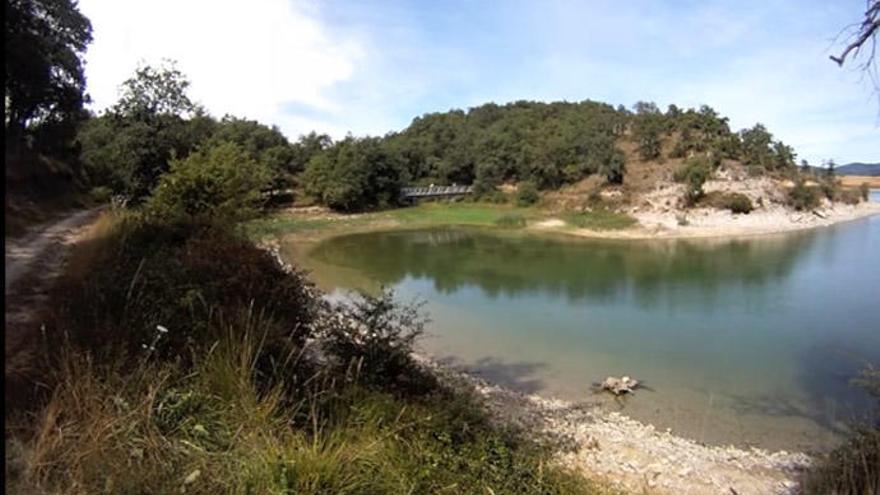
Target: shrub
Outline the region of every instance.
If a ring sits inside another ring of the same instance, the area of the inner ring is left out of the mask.
[[[225,229],[211,224],[187,222],[164,224],[129,215],[99,237],[84,242],[75,248],[65,273],[61,276],[53,295],[55,302],[54,323],[69,334],[74,342],[88,348],[121,347],[133,352],[142,352],[142,347],[155,347],[158,355],[180,354],[189,345],[209,344],[211,340],[210,328],[215,318],[230,317],[244,308],[266,319],[273,332],[266,337],[268,346],[283,341],[299,342],[308,337],[309,325],[314,318],[319,304],[309,283],[298,272],[290,273],[281,268],[271,255]],[[168,329],[168,333],[156,331],[159,325]]]
[[[98,186],[92,188],[89,192],[89,197],[94,203],[101,204],[106,204],[110,203],[113,192],[109,187],[103,186]]]
[[[810,210],[817,207],[820,201],[819,197],[815,189],[807,186],[803,180],[796,181],[794,186],[788,193],[787,201],[788,205],[799,211]]]
[[[859,189],[861,195],[862,201],[867,201],[869,200],[870,192],[870,188],[868,182],[864,182],[860,184]]]
[[[845,442],[820,460],[802,479],[803,492],[808,495],[817,494],[880,494],[880,424],[856,425]],[[860,373],[860,377],[853,380],[853,384],[863,388],[871,395],[877,399],[880,407],[880,370],[869,365]]]
[[[524,181],[518,185],[516,193],[516,203],[520,206],[529,206],[535,204],[540,198],[537,188],[534,182],[530,181]]]
[[[749,214],[754,208],[754,207],[750,199],[745,195],[738,193],[734,193],[727,196],[727,201],[726,205],[729,210],[736,214]]]
[[[506,214],[498,218],[494,221],[495,225],[505,228],[521,228],[526,226],[526,219],[522,215],[516,214]]]
[[[849,205],[856,205],[862,201],[862,196],[861,192],[857,190],[847,189],[842,189],[836,193],[836,198],[837,200]]]
[[[261,201],[261,192],[267,185],[270,179],[270,172],[265,166],[251,158],[239,145],[224,142],[210,148],[194,152],[184,159],[172,161],[170,171],[162,176],[148,203],[148,208],[151,213],[167,219],[181,218],[196,219],[202,218],[243,219],[254,215]]]
[[[416,340],[423,334],[427,318],[420,312],[420,304],[400,305],[395,302],[392,291],[383,289],[377,297],[362,292],[348,301],[334,305],[329,319],[320,327],[324,338],[324,347],[328,354],[334,357],[336,368],[346,370],[346,374],[369,386],[420,388],[424,377],[411,358]]]
[[[704,196],[704,202],[716,208],[726,209],[736,214],[748,214],[755,208],[748,196],[740,193],[728,193],[714,192]]]
[[[827,199],[831,201],[835,201],[838,197],[840,192],[840,185],[833,177],[829,176],[819,181],[819,186],[822,193]]]
[[[692,206],[703,197],[704,193],[702,186],[707,181],[711,174],[711,164],[704,158],[701,157],[688,160],[674,175],[675,182],[684,182],[686,187],[685,196],[685,205]]]

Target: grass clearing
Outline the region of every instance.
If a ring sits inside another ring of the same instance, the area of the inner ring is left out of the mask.
[[[314,215],[279,214],[246,223],[243,227],[244,234],[253,241],[290,234],[304,234],[350,232],[360,229],[376,227],[410,227],[463,225],[510,228],[514,226],[524,226],[527,221],[542,217],[540,211],[536,209],[484,203],[442,203],[435,202],[420,204],[416,206],[363,214],[351,215],[324,214]],[[515,219],[515,225],[509,223]]]
[[[605,209],[596,209],[582,213],[574,213],[563,215],[564,221],[571,226],[578,228],[594,230],[616,230],[625,229],[636,225],[637,221],[632,217],[624,213],[620,213]]]

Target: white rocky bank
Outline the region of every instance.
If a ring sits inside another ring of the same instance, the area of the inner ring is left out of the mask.
[[[540,441],[549,441],[558,447],[558,462],[591,478],[604,480],[634,493],[756,495],[797,493],[796,475],[810,465],[811,459],[803,453],[771,452],[754,448],[748,450],[732,447],[705,446],[631,419],[616,412],[607,412],[593,406],[584,406],[561,400],[524,394],[492,384],[472,375],[443,366],[423,356],[416,356],[419,361],[443,380],[455,386],[473,388],[485,401],[485,405],[496,422],[517,427]]]

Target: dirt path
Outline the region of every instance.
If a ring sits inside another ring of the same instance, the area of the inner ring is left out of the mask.
[[[98,210],[84,210],[72,214],[52,223],[38,226],[19,239],[7,240],[5,247],[5,293],[8,297],[12,289],[23,276],[32,270],[45,271],[56,267],[64,256],[58,256],[63,253],[69,242],[82,227],[89,224],[97,215]]]
[[[31,368],[31,345],[41,326],[37,316],[47,300],[49,289],[61,270],[69,248],[98,215],[99,208],[75,212],[59,220],[35,227],[19,239],[5,240],[5,294],[6,298],[5,315],[5,375],[7,390],[14,389],[20,380]],[[7,392],[7,402],[11,398]]]

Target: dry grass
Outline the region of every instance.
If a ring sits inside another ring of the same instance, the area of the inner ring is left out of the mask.
[[[860,187],[862,183],[867,183],[870,188],[880,188],[880,176],[839,176],[839,180],[844,187]]]

